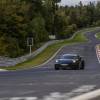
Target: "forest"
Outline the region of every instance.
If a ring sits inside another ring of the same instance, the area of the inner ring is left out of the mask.
[[[62,1],[60,0],[0,0],[0,56],[17,57],[25,54],[29,52],[29,48],[27,45],[27,38],[29,37],[33,37],[34,44],[33,46],[33,50],[35,50],[38,48],[44,43],[50,40],[49,37],[49,35],[55,35],[56,37],[56,39],[65,39],[71,37],[75,32],[77,30],[84,28],[91,27],[100,26],[100,2],[94,3],[95,2],[91,2],[87,5],[83,5],[81,1],[77,6],[67,6],[69,5],[64,6],[60,6],[59,3]]]

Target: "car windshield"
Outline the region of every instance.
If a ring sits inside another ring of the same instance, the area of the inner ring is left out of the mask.
[[[59,58],[63,59],[77,59],[79,57],[72,55],[64,55]]]

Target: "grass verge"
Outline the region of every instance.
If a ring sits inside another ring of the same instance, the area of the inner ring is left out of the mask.
[[[15,70],[28,68],[32,68],[33,67],[41,64],[48,60],[51,56],[53,56],[56,51],[60,48],[65,45],[76,43],[80,43],[85,42],[87,41],[86,37],[83,35],[85,34],[83,34],[79,32],[80,33],[78,33],[74,36],[75,37],[69,40],[64,40],[49,46],[41,53],[34,58],[25,62],[22,63],[15,66],[7,67],[1,67],[2,69],[11,70]]]
[[[96,38],[99,39],[100,39],[100,32],[96,34]]]

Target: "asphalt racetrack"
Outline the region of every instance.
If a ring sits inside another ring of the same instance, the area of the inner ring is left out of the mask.
[[[85,33],[85,34],[89,40],[89,42],[87,43],[78,44],[67,46],[64,47],[57,55],[57,56],[48,63],[45,65],[38,68],[34,68],[32,69],[19,71],[9,72],[0,72],[0,100],[16,100],[14,99],[18,100],[17,98],[28,98],[33,97],[34,99],[29,99],[31,100],[35,100],[35,97],[38,100],[47,100],[47,98],[57,97],[58,96],[60,98],[67,98],[67,100],[75,96],[95,90],[100,88],[100,65],[98,59],[97,60],[96,50],[95,48],[97,44],[100,44],[100,40],[97,40],[94,35],[96,35],[94,34],[100,31],[100,30],[96,30],[98,31],[89,32]],[[59,56],[60,55],[65,53],[76,53],[81,55],[84,56],[85,62],[85,69],[83,70],[57,70],[59,71],[54,70],[54,68],[55,58],[56,60]],[[58,100],[65,100],[63,99],[57,99]],[[57,100],[55,99],[53,99],[53,100]],[[19,99],[20,100],[22,99]],[[23,99],[24,100],[26,99]]]

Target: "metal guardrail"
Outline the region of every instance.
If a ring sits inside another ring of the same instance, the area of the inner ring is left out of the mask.
[[[39,54],[45,49],[49,46],[59,41],[60,40],[53,40],[51,41],[50,41],[46,43],[41,47],[32,53],[31,55],[29,54],[19,57],[15,58],[1,57],[0,58],[0,66],[5,66],[6,67],[13,66],[17,64],[21,63],[33,58]]]
[[[29,54],[19,57],[15,58],[1,57],[0,58],[0,66],[5,66],[6,67],[13,66],[17,64],[21,63],[33,58],[43,51],[44,49],[53,44],[57,42],[59,42],[59,40],[54,40],[50,41],[46,43],[41,47],[32,53],[31,55]],[[82,32],[82,30],[75,32],[75,34],[71,37],[67,40],[69,40],[73,38],[77,33]],[[99,28],[100,30],[100,27],[96,27],[98,28],[94,28],[98,30]],[[88,31],[90,30],[86,30],[86,32]],[[62,41],[61,39],[60,41]]]

